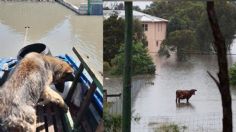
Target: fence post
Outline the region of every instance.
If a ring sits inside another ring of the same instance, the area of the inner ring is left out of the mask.
[[[132,2],[130,1],[126,1],[125,4],[125,61],[124,65],[123,82],[123,95],[122,120],[122,132],[130,132],[131,130],[131,74],[132,48],[132,29],[133,29],[132,25],[133,21],[132,8]]]
[[[91,6],[91,2],[92,1],[88,0],[88,8],[87,6],[88,10],[88,15],[92,14],[91,13],[90,10]]]
[[[104,103],[107,103],[107,90],[105,89],[103,90],[104,98]]]

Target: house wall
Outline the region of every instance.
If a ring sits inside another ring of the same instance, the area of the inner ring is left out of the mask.
[[[148,24],[148,31],[144,31],[145,34],[147,38],[148,44],[148,48],[149,52],[158,52],[160,48],[160,46],[162,42],[166,37],[166,33],[167,23],[165,22],[143,22],[143,24]]]

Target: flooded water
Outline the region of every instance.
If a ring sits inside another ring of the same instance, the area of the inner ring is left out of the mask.
[[[65,0],[68,2],[78,7],[80,7],[80,5],[84,3],[88,3],[88,0]]]
[[[190,131],[221,131],[221,121],[222,115],[221,98],[218,89],[216,85],[206,72],[209,71],[215,75],[218,70],[217,59],[215,55],[189,55],[189,61],[185,62],[176,62],[174,56],[168,59],[164,58],[160,58],[156,56],[153,56],[157,65],[157,74],[153,80],[154,85],[148,86],[141,88],[137,96],[134,100],[133,108],[135,111],[134,115],[137,115],[141,117],[140,122],[133,122],[132,130],[137,131],[141,128],[147,131],[154,131],[153,127],[154,128],[163,123],[173,123],[183,125],[189,127],[187,130]],[[175,91],[178,89],[197,89],[196,95],[193,95],[188,105],[184,99],[178,106],[175,102]],[[232,88],[231,92],[232,96],[232,107],[235,116],[236,113],[236,89]],[[228,56],[229,66],[236,62],[236,56]],[[231,53],[236,53],[233,46]]]
[[[216,56],[212,55],[192,55],[187,63],[179,63],[174,61],[174,58],[164,59],[157,59],[159,65],[158,74],[153,81],[154,85],[146,87],[141,88],[135,100],[133,107],[135,111],[135,115],[139,115],[141,118],[140,122],[146,125],[141,126],[135,122],[133,129],[136,131],[143,127],[148,130],[146,131],[151,131],[153,126],[150,124],[161,123],[170,122],[178,124],[182,119],[181,124],[191,127],[191,131],[197,131],[194,127],[198,126],[203,128],[204,123],[211,123],[216,120],[218,122],[206,127],[213,127],[215,131],[220,130],[221,111],[222,112],[220,96],[218,89],[215,84],[209,76],[206,71],[210,71],[212,73],[216,73],[217,69],[217,65]],[[175,104],[175,91],[178,89],[197,89],[196,95],[193,95],[188,105],[184,99],[181,104]],[[236,91],[232,89],[233,107],[236,105],[235,99]],[[206,128],[202,131],[209,131],[209,128]]]
[[[173,123],[178,124],[181,126],[187,126],[187,129],[184,131],[197,131],[201,132],[210,131],[215,131],[213,132],[221,131],[222,108],[220,95],[217,86],[207,73],[209,70],[214,76],[218,70],[217,59],[215,55],[189,55],[189,58],[187,62],[177,62],[175,56],[173,55],[169,59],[159,57],[155,55],[151,55],[157,65],[157,74],[153,78],[143,79],[147,77],[142,75],[142,84],[139,78],[138,82],[143,85],[137,86],[133,86],[131,91],[138,91],[134,97],[133,95],[132,111],[133,111],[132,115],[136,118],[141,118],[138,121],[132,120],[132,131],[137,132],[144,132],[155,131],[154,129],[159,126],[163,123]],[[192,96],[189,104],[185,104],[186,100],[182,100],[180,104],[176,105],[175,100],[175,91],[178,89],[197,89],[196,95]],[[232,88],[231,92],[232,96],[232,106],[234,114],[236,119],[236,88]],[[228,55],[229,65],[236,63],[236,56],[232,55],[232,56]],[[236,40],[235,40],[232,48],[231,53],[236,53]],[[108,87],[112,87],[116,81],[112,80],[112,85],[110,85],[109,80],[105,81],[105,87],[108,83]],[[133,83],[137,83],[137,79],[133,79]],[[150,81],[154,83],[154,85],[149,85]],[[236,128],[236,123],[234,120],[234,125]]]
[[[75,46],[79,47],[89,55],[97,57],[97,68],[102,69],[102,38],[103,26],[102,28],[103,16],[79,16],[70,10],[59,4],[55,2],[0,2],[0,57],[15,57],[20,48],[28,44],[33,43],[40,42],[46,44],[50,49],[53,55],[63,54],[67,53],[71,55],[75,55],[72,51],[72,47]],[[25,27],[27,26],[31,27],[26,31]]]

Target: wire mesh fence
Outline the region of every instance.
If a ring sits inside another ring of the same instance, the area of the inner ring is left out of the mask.
[[[133,104],[134,101],[137,95],[141,88],[151,86],[149,85],[154,85],[153,81],[152,83],[153,76],[146,76],[145,78],[141,76],[138,76],[134,78],[132,82],[131,95],[131,103]],[[121,96],[117,97],[108,98],[107,101],[112,104],[111,105],[109,111],[112,114],[121,114],[122,112],[122,93]],[[120,86],[120,90],[118,90],[114,93],[108,93],[110,94],[114,94],[121,93],[122,89],[121,91],[122,86]],[[122,84],[122,82],[119,83]]]
[[[121,97],[117,97],[115,100],[115,101],[112,102],[112,105],[109,110],[109,113],[114,114],[118,115],[116,114],[122,114],[122,101]]]
[[[210,114],[194,115],[188,115],[168,116],[148,117],[141,117],[139,121],[132,121],[132,132],[167,132],[165,131],[172,132],[221,132],[222,130],[222,113],[208,113]],[[236,130],[236,123],[234,123],[234,130]],[[236,113],[232,116],[235,117]]]

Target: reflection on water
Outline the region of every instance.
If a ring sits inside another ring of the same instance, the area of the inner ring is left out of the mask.
[[[72,48],[74,45],[80,48],[88,54],[97,58],[97,67],[101,72],[102,70],[102,24],[103,20],[102,16],[79,16],[70,10],[64,7],[57,3],[53,2],[5,2],[0,3],[0,38],[1,42],[0,55],[2,57],[16,56],[17,52],[25,45],[32,43],[41,42],[47,44],[51,50],[52,54],[56,55],[61,54],[67,53],[73,55]],[[29,26],[28,34],[26,43],[24,43],[25,35],[25,26]]]
[[[176,106],[177,110],[190,110],[188,109],[193,110],[194,109],[194,105],[193,105],[190,103],[176,103]]]

